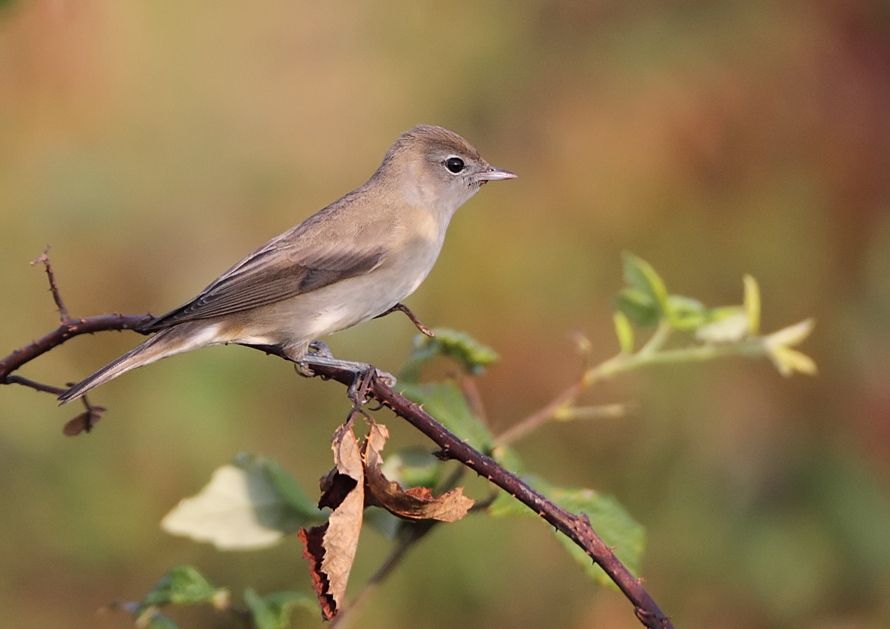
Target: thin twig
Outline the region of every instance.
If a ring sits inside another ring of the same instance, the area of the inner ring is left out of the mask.
[[[579,380],[568,387],[541,408],[513,425],[495,438],[495,444],[500,445],[508,445],[539,428],[543,424],[551,420],[561,409],[571,405],[580,395],[586,387],[583,380]]]
[[[55,395],[59,395],[66,390],[63,388],[38,382],[18,375],[10,375],[5,378],[5,384],[18,384],[35,390],[39,392],[49,393]]]
[[[60,293],[56,280],[54,271],[48,255],[51,247],[48,243],[41,255],[31,262],[31,265],[39,264],[43,265],[48,279],[49,289],[51,293],[59,315],[60,323],[67,323],[70,319],[69,314]]]
[[[488,426],[489,422],[483,400],[478,387],[474,378],[466,375],[463,375],[458,378],[458,383],[465,398],[474,416],[480,420],[484,425]]]
[[[31,343],[22,347],[12,350],[9,354],[0,359],[0,384],[10,384],[9,378],[10,374],[29,362],[69,340],[79,335],[112,330],[131,330],[139,332],[139,328],[153,319],[152,315],[148,314],[131,315],[117,314],[104,314],[77,319],[72,318]]]

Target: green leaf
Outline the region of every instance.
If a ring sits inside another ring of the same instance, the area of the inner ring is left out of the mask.
[[[663,280],[649,263],[635,255],[625,251],[622,255],[624,278],[629,287],[641,291],[651,299],[658,308],[660,313],[664,314],[668,313],[668,293]]]
[[[593,529],[616,554],[625,566],[635,575],[639,575],[641,559],[645,544],[645,532],[643,527],[634,520],[614,498],[602,495],[590,489],[554,489],[549,497],[563,507],[575,513],[584,513],[589,517]],[[611,579],[598,567],[586,553],[565,536],[560,534],[558,539],[568,551],[584,568],[586,573],[602,585],[612,585]]]
[[[168,616],[164,614],[158,609],[152,607],[138,617],[136,623],[137,627],[146,627],[149,629],[178,629],[177,623]]]
[[[152,589],[141,602],[142,607],[161,606],[169,604],[192,604],[213,602],[215,598],[227,592],[224,588],[215,588],[194,566],[182,565],[173,568],[158,580]]]
[[[638,574],[641,558],[645,543],[645,532],[642,526],[635,521],[614,498],[600,494],[594,490],[557,487],[535,477],[524,477],[526,481],[548,498],[570,512],[587,514],[593,529],[616,554],[632,573]],[[555,532],[559,540],[573,557],[583,566],[586,572],[601,584],[611,585],[611,580],[592,560],[586,553],[563,534]],[[502,492],[488,509],[492,516],[528,516],[536,514],[514,498]]]
[[[458,362],[466,372],[476,375],[482,373],[486,367],[496,362],[499,358],[498,354],[490,347],[479,342],[467,333],[447,328],[437,328],[433,338],[422,335],[415,337],[413,350],[406,364],[400,373],[400,380],[415,381],[419,378],[420,367],[426,362],[437,356],[448,357]]]
[[[267,457],[259,457],[241,453],[235,458],[236,464],[248,470],[252,465],[258,466],[279,495],[295,513],[305,518],[307,523],[314,522],[320,522],[324,520],[324,516],[317,506],[316,502],[307,495],[297,483],[293,476],[288,472],[275,460]]]
[[[657,304],[651,297],[641,290],[630,288],[623,288],[618,294],[616,301],[616,308],[634,323],[642,327],[651,327],[658,323],[660,317],[660,313]]]
[[[628,354],[632,353],[634,348],[634,331],[630,321],[626,314],[620,311],[614,313],[613,318],[614,325],[621,352]]]
[[[755,336],[759,333],[761,310],[761,302],[760,291],[758,283],[754,277],[750,275],[745,275],[743,279],[744,289],[744,300],[743,302],[748,322],[749,334]]]
[[[234,464],[222,466],[214,472],[209,483],[195,496],[182,500],[162,521],[161,526],[168,533],[186,536],[197,541],[209,542],[221,550],[245,550],[267,547],[276,543],[286,534],[291,534],[303,526],[324,521],[325,515],[314,507],[278,465],[265,458],[243,454],[236,457]]]
[[[298,607],[303,607],[311,611],[317,611],[316,605],[312,598],[302,593],[290,591],[276,592],[260,597],[252,588],[248,588],[243,595],[256,629],[287,629],[290,625],[290,617],[293,610]]]
[[[709,320],[709,311],[702,303],[695,299],[679,295],[670,295],[667,300],[668,308],[668,319],[672,327],[680,331],[691,331],[697,329]]]
[[[462,392],[453,382],[438,382],[434,383],[415,384],[409,383],[403,385],[402,392],[405,396],[423,406],[425,410],[471,446],[486,453],[491,449],[493,437],[488,429],[472,412]]]

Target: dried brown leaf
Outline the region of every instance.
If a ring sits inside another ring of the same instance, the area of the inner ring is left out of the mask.
[[[405,490],[397,482],[387,479],[381,469],[383,461],[380,453],[388,437],[388,431],[384,425],[373,424],[363,446],[363,454],[365,466],[366,503],[381,507],[401,518],[413,520],[436,520],[446,522],[452,522],[462,519],[473,505],[475,501],[463,495],[463,488],[457,488],[437,497],[426,487],[413,487]]]
[[[65,423],[63,427],[63,434],[71,437],[76,436],[84,432],[90,432],[95,425],[100,420],[102,415],[106,409],[100,406],[94,406]]]
[[[309,563],[314,586],[322,609],[323,617],[328,620],[334,617],[343,602],[349,575],[355,556],[363,517],[364,501],[364,475],[360,450],[350,422],[337,429],[332,444],[335,467],[323,482],[326,486],[319,502],[320,507],[329,506],[333,510],[326,524],[308,529],[301,529],[298,535],[304,546],[304,555]]]

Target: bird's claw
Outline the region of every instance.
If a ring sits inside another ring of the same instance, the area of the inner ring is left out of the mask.
[[[314,356],[326,358],[334,358],[333,354],[329,347],[324,341],[319,340],[310,341],[308,348],[309,352]]]

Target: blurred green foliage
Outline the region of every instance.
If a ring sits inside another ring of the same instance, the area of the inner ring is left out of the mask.
[[[364,180],[396,134],[418,122],[442,123],[468,136],[493,163],[520,173],[513,186],[489,187],[457,214],[437,268],[409,304],[424,322],[467,330],[502,354],[479,382],[490,423],[498,433],[553,396],[578,370],[568,333],[581,329],[598,361],[616,348],[610,302],[619,287],[619,252],[632,249],[654,265],[677,292],[714,304],[738,302],[738,277],[748,271],[760,281],[765,331],[813,315],[820,326],[806,348],[821,367],[818,379],[780,379],[769,365],[735,361],[654,370],[610,382],[588,393],[585,401],[638,400],[631,417],[559,424],[516,446],[527,466],[563,487],[593,487],[617,498],[647,530],[648,549],[640,570],[653,594],[681,627],[880,627],[890,615],[890,543],[886,535],[890,502],[890,336],[890,179],[890,22],[885,2],[694,2],[358,3],[346,8],[279,1],[254,7],[93,1],[12,3],[0,15],[0,282],[4,296],[0,346],[9,350],[44,332],[56,322],[41,273],[26,264],[51,242],[62,289],[72,313],[161,311],[185,300],[240,256]],[[171,538],[158,529],[159,519],[237,451],[261,452],[280,461],[307,488],[329,467],[329,435],[346,412],[340,390],[300,379],[278,362],[234,348],[215,347],[133,372],[96,393],[109,412],[92,435],[66,440],[59,432],[70,411],[31,391],[7,387],[0,391],[0,490],[9,504],[0,520],[0,605],[18,627],[119,627],[128,619],[94,612],[116,596],[137,598],[171,565],[187,561],[238,592],[306,589],[299,549],[232,555]],[[637,627],[620,595],[592,588],[537,521],[471,518],[423,543],[365,607],[361,626]],[[404,362],[413,328],[401,317],[387,317],[333,338],[334,353],[393,369]],[[132,335],[102,335],[76,341],[30,365],[23,375],[58,383],[77,379],[137,342]],[[387,550],[370,538],[361,545],[353,582],[372,572]],[[186,609],[181,626],[214,626],[216,616]],[[394,442],[423,443],[390,420]]]

